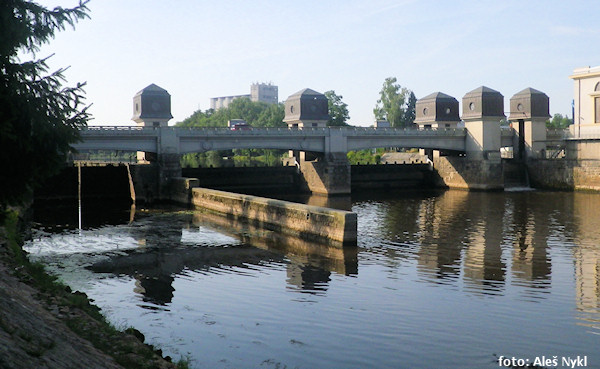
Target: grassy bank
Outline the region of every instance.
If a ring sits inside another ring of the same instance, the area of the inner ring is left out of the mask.
[[[111,357],[120,365],[126,368],[185,368],[189,366],[187,360],[181,360],[176,363],[172,363],[170,358],[162,358],[162,352],[147,344],[143,343],[144,337],[141,333],[133,328],[120,330],[111,325],[100,312],[99,308],[91,303],[84,293],[71,291],[69,287],[59,282],[56,277],[48,274],[40,263],[31,263],[22,248],[23,222],[17,210],[9,210],[1,217],[0,224],[0,260],[7,266],[6,270],[11,271],[20,281],[36,290],[35,298],[51,313],[64,324],[64,329],[68,329],[89,342],[97,349]],[[0,319],[0,327],[9,338],[22,339],[23,335],[19,330],[20,322],[10,322],[10,316]],[[40,357],[55,346],[54,340],[37,345],[30,345],[27,352],[30,356]],[[29,341],[35,343],[35,337],[30,337]]]

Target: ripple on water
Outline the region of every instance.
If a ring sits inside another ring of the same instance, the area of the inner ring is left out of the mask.
[[[358,213],[358,247],[357,252],[314,254],[304,249],[264,249],[241,242],[234,235],[188,221],[188,214],[149,215],[129,225],[102,227],[83,235],[90,240],[82,242],[78,232],[40,237],[28,246],[34,251],[31,256],[56,266],[55,270],[70,284],[78,284],[117,322],[135,326],[172,357],[190,354],[195,366],[215,368],[250,367],[347,368],[370,367],[497,367],[493,354],[532,357],[539,355],[588,355],[590,361],[600,362],[597,350],[600,317],[598,285],[600,230],[596,210],[600,205],[600,197],[561,193],[478,193],[451,191],[434,194],[400,191],[391,197],[355,202],[352,209]],[[98,274],[84,267],[100,260],[136,266]]]

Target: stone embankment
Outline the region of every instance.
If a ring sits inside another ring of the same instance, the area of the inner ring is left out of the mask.
[[[98,308],[92,305],[85,294],[70,291],[70,289],[55,282],[53,277],[46,274],[41,266],[29,263],[18,241],[19,237],[14,214],[5,219],[4,226],[0,225],[0,368],[50,368],[155,368],[159,369],[176,368],[176,365],[161,357],[160,352],[143,343],[143,335],[134,329],[128,329],[123,333],[106,323]]]

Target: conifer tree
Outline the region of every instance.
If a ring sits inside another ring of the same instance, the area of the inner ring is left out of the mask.
[[[79,130],[87,125],[89,115],[83,101],[84,97],[83,84],[79,83],[74,87],[63,87],[65,68],[49,73],[47,61],[49,56],[38,58],[39,48],[54,38],[56,32],[64,30],[66,26],[74,27],[76,22],[88,16],[87,1],[80,1],[76,7],[68,9],[59,7],[48,9],[32,1],[22,0],[1,0],[0,5],[0,212],[8,205],[18,204],[31,194],[33,187],[58,170],[64,163],[71,144],[79,139]]]

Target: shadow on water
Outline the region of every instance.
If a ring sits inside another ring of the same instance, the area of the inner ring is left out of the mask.
[[[357,275],[359,252],[365,260],[384,257],[391,267],[397,267],[404,260],[416,260],[417,273],[427,282],[444,284],[464,281],[466,289],[476,293],[503,294],[508,278],[514,284],[541,290],[549,288],[552,275],[552,266],[548,248],[549,240],[558,236],[575,240],[583,245],[576,250],[577,260],[598,259],[596,245],[586,237],[600,229],[594,214],[599,197],[588,194],[558,196],[554,193],[540,192],[486,193],[477,192],[433,190],[429,191],[401,191],[371,194],[359,193],[339,198],[308,197],[303,200],[318,205],[331,205],[327,201],[334,201],[343,208],[352,208],[360,214],[359,225],[368,224],[369,229],[358,229],[362,240],[359,247],[332,247],[287,236],[209,213],[186,211],[184,216],[172,217],[171,212],[182,208],[136,209],[124,204],[108,208],[98,203],[84,204],[83,229],[92,229],[107,225],[130,224],[127,231],[142,246],[95,266],[96,270],[108,271],[111,263],[115,273],[133,274],[133,270],[142,270],[148,281],[168,281],[185,269],[204,270],[220,265],[240,266],[246,261],[251,264],[263,261],[285,262],[290,264],[290,284],[308,289],[330,278],[330,273]],[[65,219],[54,226],[55,230],[76,228],[77,210],[75,203],[59,207],[41,207],[35,209],[35,220],[41,224],[51,224],[58,219]],[[232,244],[216,249],[207,248],[210,242],[199,241],[195,244],[182,243],[182,230],[199,234],[209,228],[232,238]],[[586,275],[589,262],[576,261],[578,275]],[[560,235],[555,232],[554,224],[560,224]],[[251,247],[258,249],[252,256]],[[556,211],[558,201],[561,209]]]
[[[205,213],[186,211],[177,216],[156,214],[149,216],[142,214],[141,219],[128,227],[128,234],[134,238],[140,247],[113,253],[107,253],[108,258],[94,263],[88,268],[95,272],[130,276],[136,279],[136,292],[142,294],[145,301],[161,305],[171,303],[174,289],[172,285],[176,275],[184,274],[187,270],[205,273],[211,273],[221,270],[242,270],[261,265],[276,263],[286,265],[289,287],[302,292],[318,293],[326,290],[331,274],[354,275],[358,274],[357,255],[357,247],[333,247],[283,235],[224,217]],[[209,230],[231,237],[225,243],[205,242],[202,237]]]
[[[94,272],[107,273],[106,279],[129,275],[135,285],[124,284],[128,290],[150,304],[138,306],[143,309],[160,309],[167,304],[173,312],[182,301],[203,313],[207,311],[219,316],[218,323],[186,333],[191,320],[177,333],[190,342],[201,336],[204,344],[239,346],[237,339],[226,340],[218,334],[245,335],[252,331],[252,339],[270,343],[263,352],[252,340],[245,352],[227,350],[223,357],[261,353],[263,360],[279,342],[294,342],[288,354],[270,363],[304,363],[312,354],[326,356],[338,349],[339,336],[350,349],[345,354],[332,357],[328,367],[344,367],[345,360],[369,360],[381,367],[419,366],[425,356],[436,367],[464,367],[464,357],[479,358],[476,367],[484,367],[491,360],[480,352],[518,355],[524,345],[533,352],[550,352],[555,356],[570,351],[597,357],[594,338],[600,331],[600,216],[600,195],[579,193],[525,192],[489,193],[458,191],[400,191],[351,195],[350,208],[358,214],[359,247],[330,247],[297,239],[212,214],[179,209],[137,209],[132,220],[130,208],[116,211],[105,232],[124,232],[127,236],[108,238],[112,245],[87,251],[82,248],[59,258],[80,257]],[[242,308],[224,316],[218,314],[229,306],[227,296],[245,302],[256,297],[268,318],[259,319]],[[95,225],[102,231],[107,219],[100,210],[93,216],[84,214],[84,228],[95,216],[105,220]],[[307,326],[305,337],[289,336],[283,333]],[[198,306],[197,291],[210,295],[213,299]],[[239,314],[243,329],[237,319],[228,329],[218,325]],[[262,287],[259,294],[239,288],[237,284]],[[312,294],[296,300],[280,292]],[[315,335],[313,327],[320,324],[327,325],[321,335]],[[90,243],[98,233],[82,232]],[[303,357],[297,360],[294,350],[301,348]],[[554,338],[551,333],[559,330],[564,337]],[[203,351],[190,343],[185,349]],[[183,285],[191,291],[174,292]],[[273,331],[265,331],[271,318]],[[218,288],[230,288],[228,295]],[[268,341],[277,332],[279,339]],[[50,222],[58,218],[46,214]],[[163,330],[155,336],[168,336]],[[78,237],[68,242],[83,242]],[[396,342],[407,342],[401,348]]]
[[[126,224],[133,219],[135,212],[135,208],[132,208],[130,201],[111,201],[109,205],[105,202],[95,200],[85,201],[80,206],[77,200],[74,199],[61,201],[35,201],[33,208],[33,216],[36,228],[42,227],[49,232],[56,233],[61,231],[78,229],[80,226],[80,214],[82,229],[94,229],[102,226],[113,225]]]

